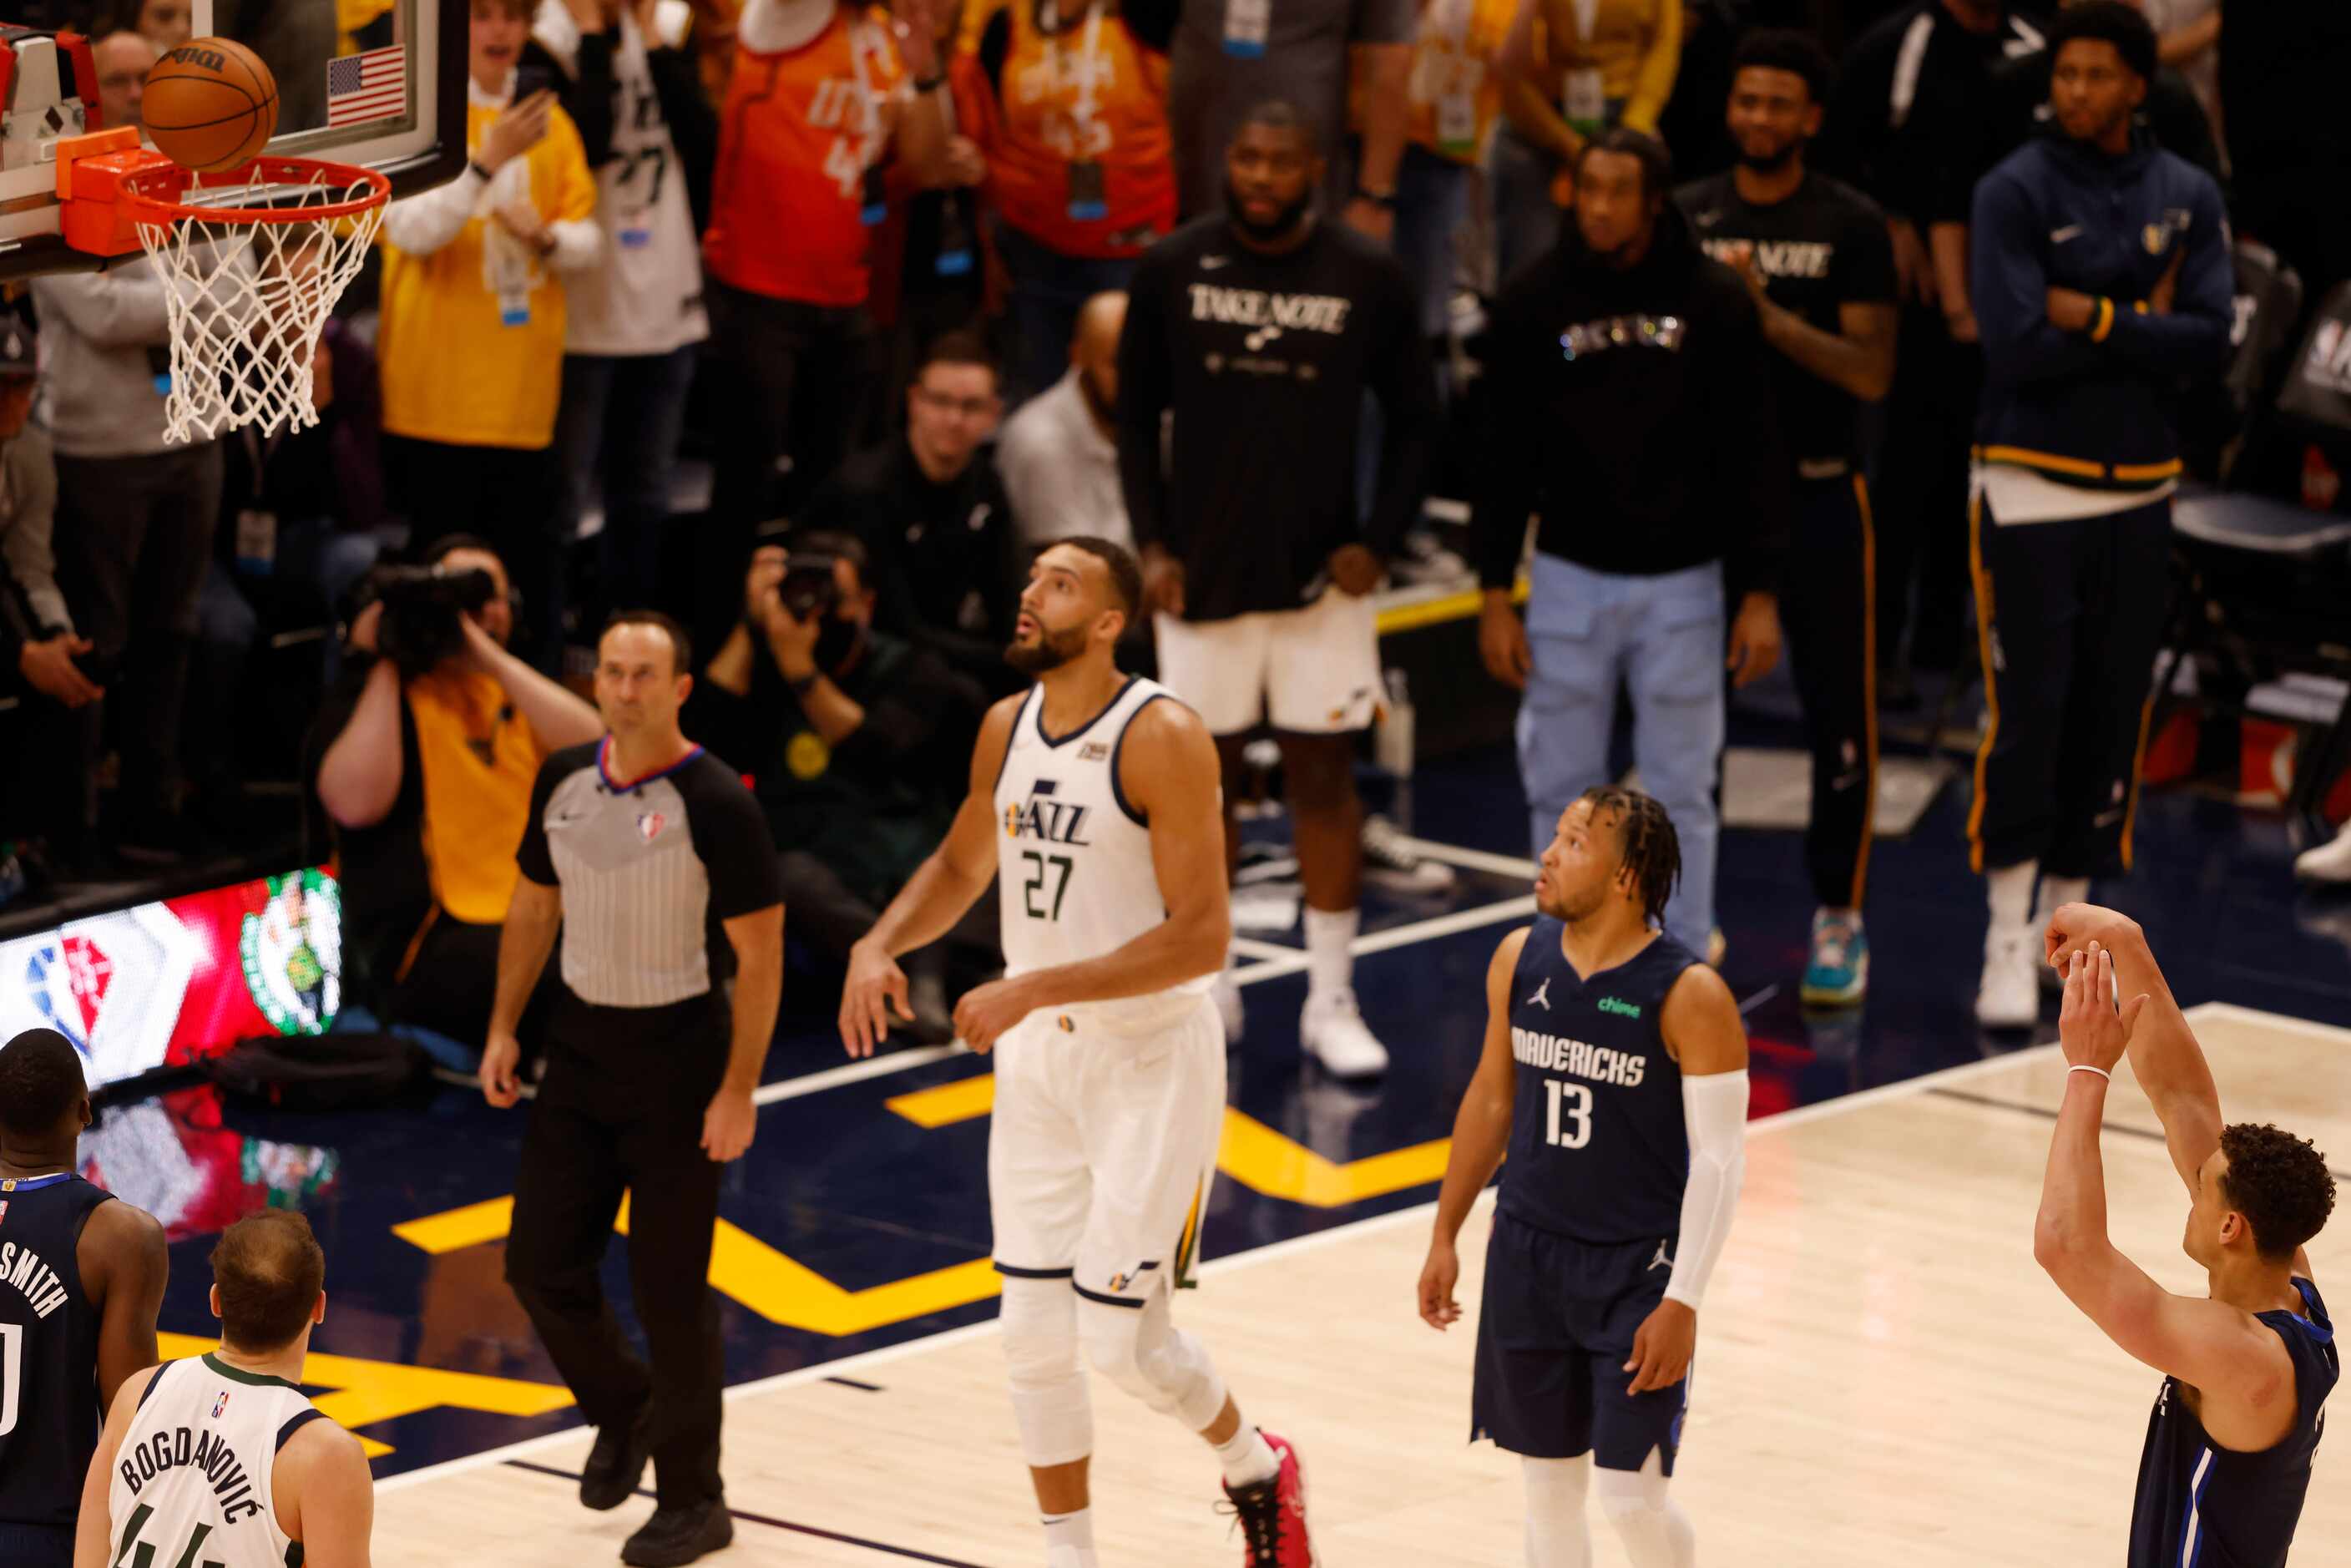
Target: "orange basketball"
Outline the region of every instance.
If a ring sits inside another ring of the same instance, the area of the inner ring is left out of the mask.
[[[148,138],[160,152],[189,169],[212,172],[238,167],[261,153],[276,131],[279,97],[272,72],[249,48],[229,38],[195,37],[164,54],[145,81],[143,114]]]

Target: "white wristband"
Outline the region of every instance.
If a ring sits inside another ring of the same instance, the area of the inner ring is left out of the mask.
[[[2089,1064],[2077,1064],[2068,1067],[2068,1074],[2075,1072],[2091,1072],[2110,1082],[2112,1074],[2107,1071]]]

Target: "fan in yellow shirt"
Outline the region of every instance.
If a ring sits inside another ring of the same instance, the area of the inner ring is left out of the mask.
[[[517,64],[528,37],[532,10],[526,0],[473,0],[469,46],[468,168],[448,185],[392,204],[384,218],[385,256],[378,344],[387,475],[420,543],[456,531],[492,538],[510,566],[531,619],[530,653],[546,662],[559,612],[561,550],[554,537],[558,485],[552,449],[565,340],[564,276],[593,265],[601,240],[593,214],[597,190],[576,127],[546,89],[512,103]]]

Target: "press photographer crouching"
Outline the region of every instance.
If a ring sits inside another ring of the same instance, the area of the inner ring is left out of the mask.
[[[789,934],[841,962],[944,834],[966,789],[967,760],[988,700],[976,681],[950,668],[938,653],[873,629],[877,596],[867,581],[868,554],[853,536],[820,530],[794,534],[789,547],[760,548],[747,571],[743,618],[705,669],[697,723],[719,754],[749,775],[779,850]],[[941,1041],[953,1035],[946,1002],[950,962],[967,964],[973,977],[995,966],[994,900],[983,900],[954,934],[905,959],[918,1033]]]
[[[499,936],[517,876],[517,856],[538,768],[550,752],[599,739],[604,728],[594,708],[507,651],[517,613],[506,565],[485,541],[459,534],[441,538],[424,566],[380,568],[367,581],[346,638],[344,671],[313,732],[311,786],[333,832],[343,886],[345,995],[389,1026],[409,1024],[444,1038],[423,1042],[437,1057],[453,1055],[448,1040],[477,1052],[495,996]],[[528,1048],[538,1010],[523,1026]]]

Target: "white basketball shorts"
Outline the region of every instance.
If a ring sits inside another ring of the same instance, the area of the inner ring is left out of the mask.
[[[1369,727],[1378,710],[1382,687],[1374,606],[1371,596],[1354,597],[1332,587],[1312,604],[1294,611],[1252,613],[1214,622],[1186,622],[1163,614],[1155,620],[1160,679],[1198,714],[1213,736],[1235,736],[1268,718],[1275,729],[1304,734],[1343,733]]]
[[[1189,1284],[1221,1133],[1226,1094],[1226,1045],[1215,1005],[1203,995],[1171,1023],[1139,1036],[1118,1033],[1080,1009],[1034,1012],[1000,1039],[995,1050],[995,1098],[987,1158],[995,1260],[998,1272],[1022,1278],[1069,1278],[1081,1296],[1141,1305],[1157,1290]]]

